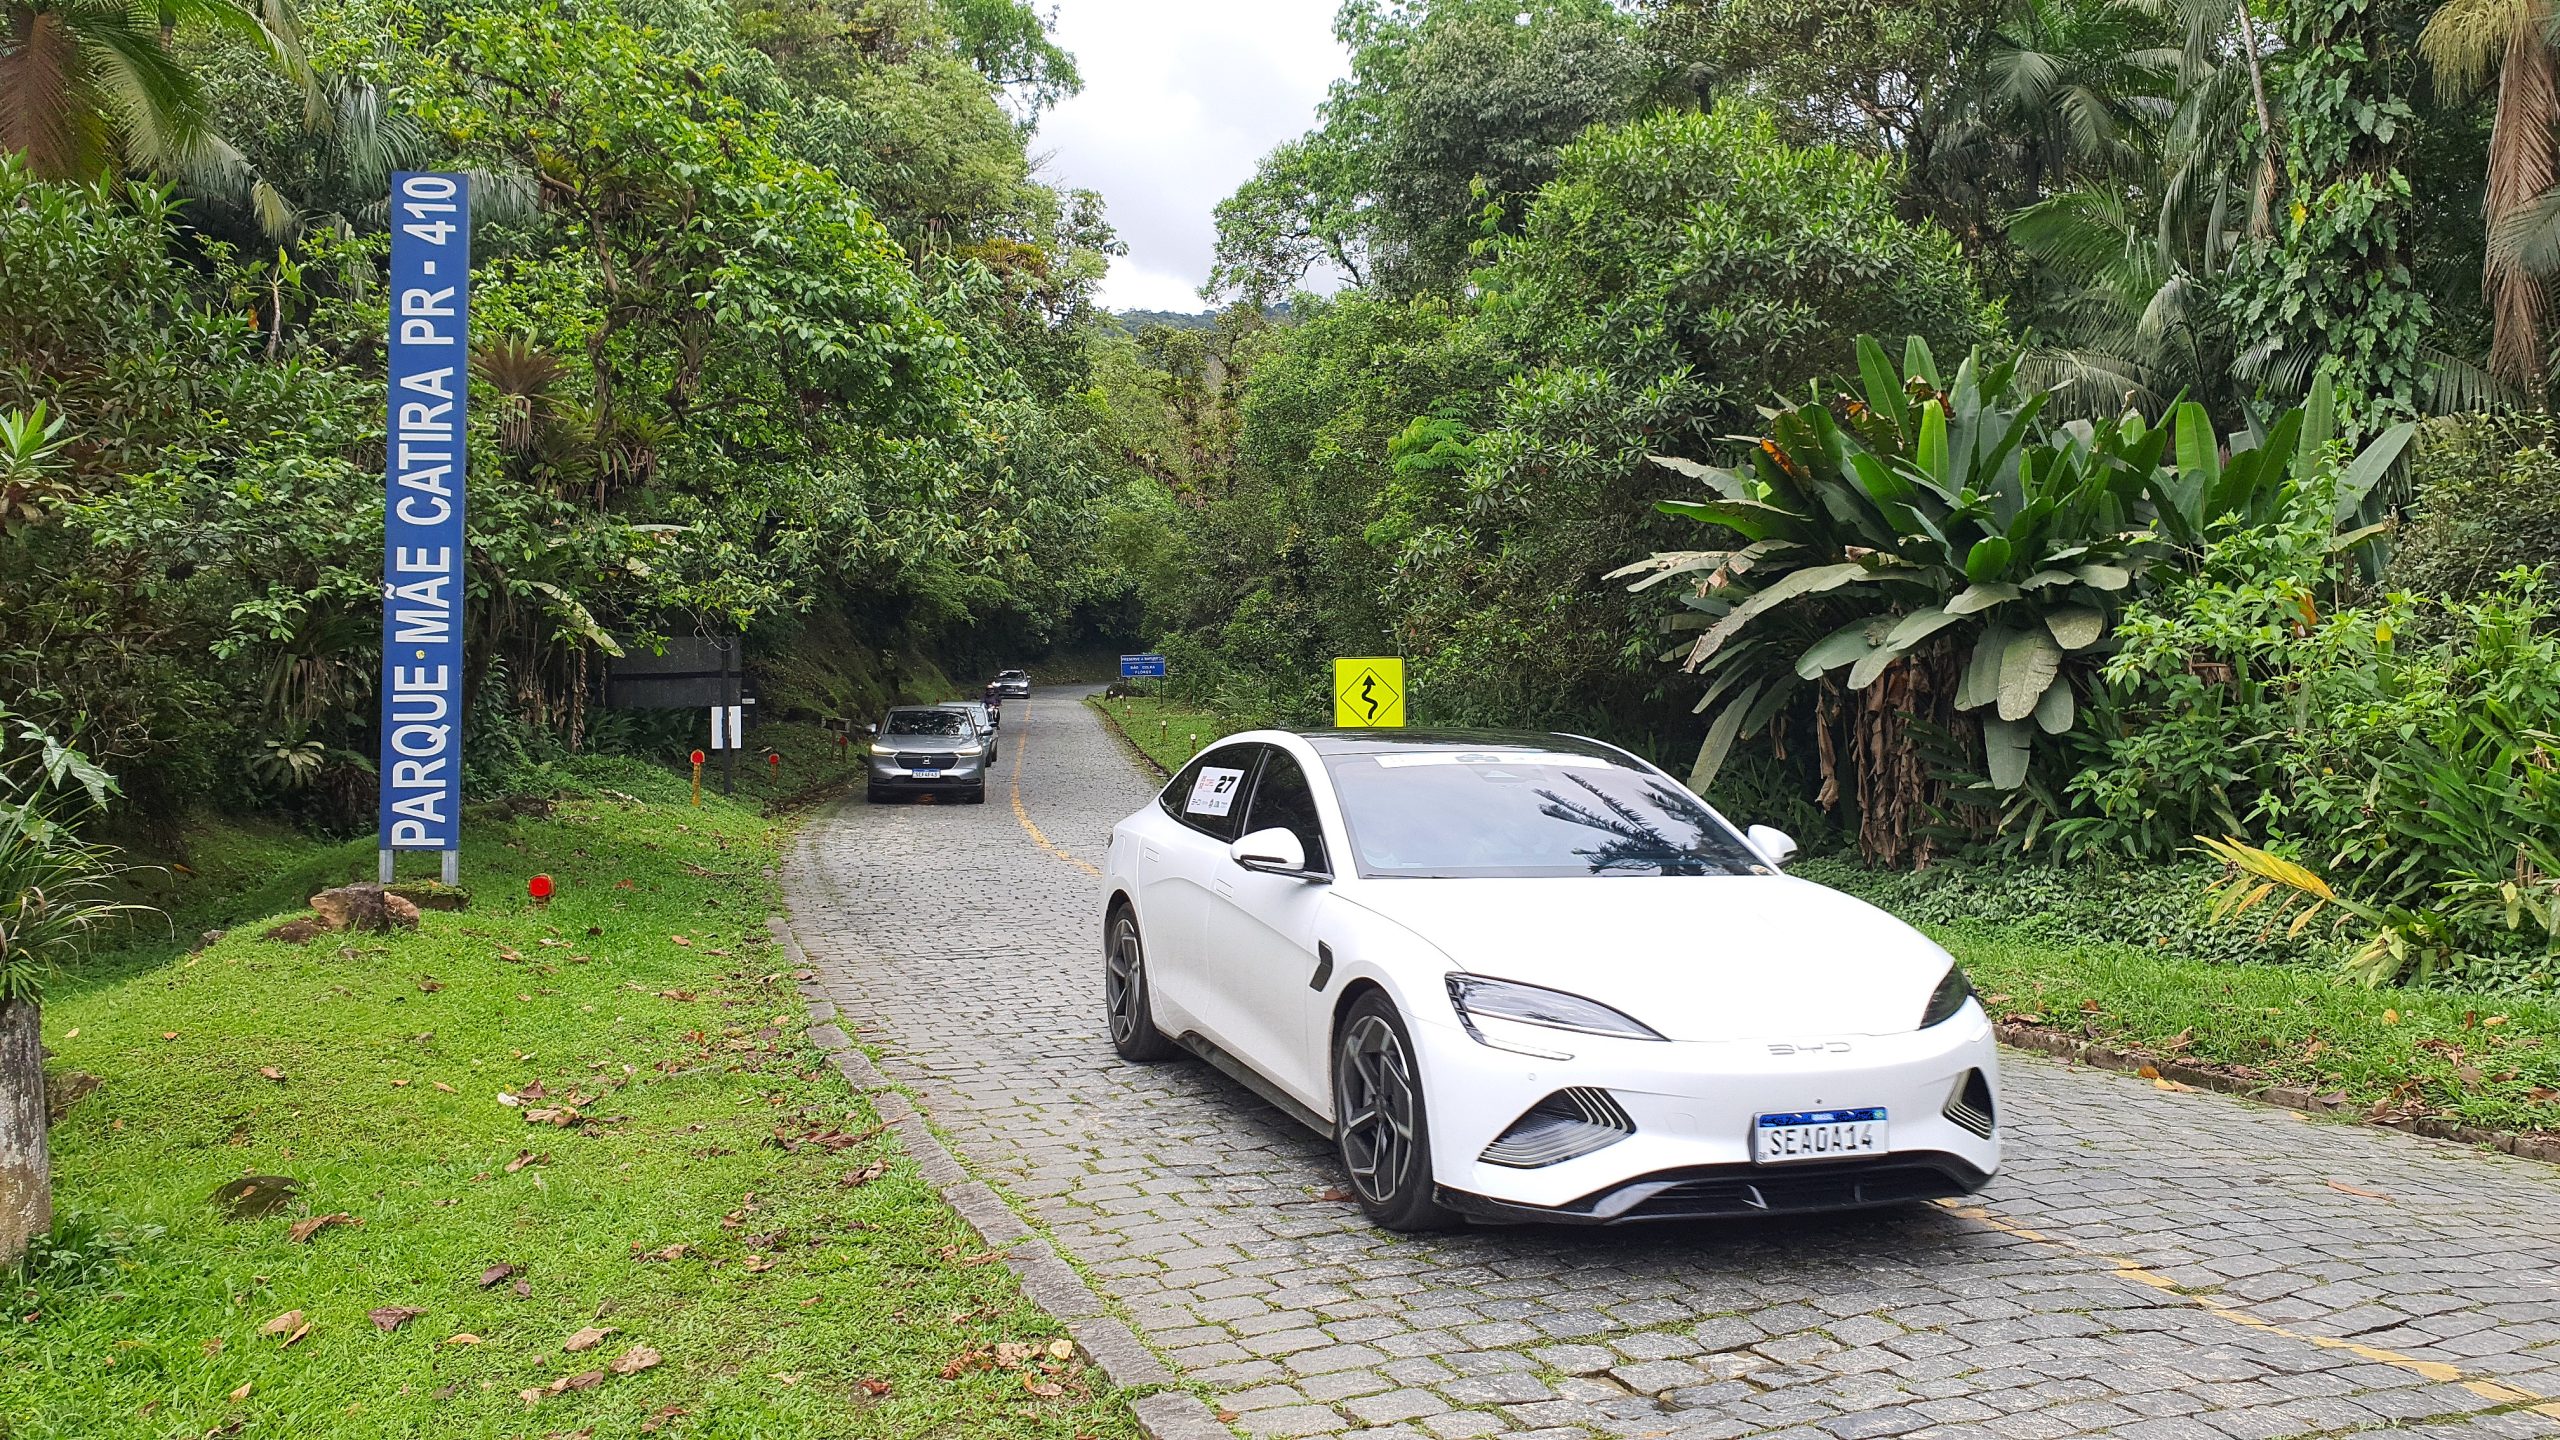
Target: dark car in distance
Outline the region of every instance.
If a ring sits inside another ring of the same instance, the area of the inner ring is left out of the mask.
[[[999,672],[993,684],[1003,698],[1028,699],[1031,693],[1031,679],[1026,671],[1019,669],[1010,669]]]

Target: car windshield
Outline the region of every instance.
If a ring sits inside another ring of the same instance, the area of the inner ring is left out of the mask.
[[[893,711],[888,716],[885,733],[895,736],[959,736],[965,734],[970,718],[965,711],[949,709]]]
[[[1326,757],[1361,875],[1383,877],[1492,877],[1738,875],[1764,872],[1758,856],[1704,805],[1677,784],[1604,756],[1530,750],[1461,751],[1452,749],[1339,754]]]

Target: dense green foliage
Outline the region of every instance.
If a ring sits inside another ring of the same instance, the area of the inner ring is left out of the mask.
[[[1220,291],[1261,302],[1328,268],[1350,289],[1223,317],[1216,354],[1150,329],[1106,384],[1116,414],[1150,414],[1169,506],[1124,498],[1114,517],[1176,695],[1241,718],[1323,719],[1328,658],[1376,651],[1407,659],[1418,720],[1584,728],[1686,767],[1729,802],[1885,863],[2152,865],[2225,831],[2324,868],[2344,899],[2428,917],[2432,960],[2484,983],[2550,985],[2539,771],[2543,591],[2508,571],[2549,566],[2553,461],[2539,426],[2511,419],[2402,422],[2538,393],[2543,276],[2560,263],[2547,185],[2560,116],[2519,108],[2550,41],[2478,6],[2157,7],[2107,0],[1864,8],[1811,0],[1657,0],[1635,12],[1354,0],[1337,21],[1353,65],[1317,119],[1221,208]],[[1922,339],[1832,381],[1862,333]],[[1441,126],[1457,86],[1478,98],[1472,149]],[[1592,58],[1542,91],[1513,82],[1569,51]],[[2185,925],[2177,944],[2222,958],[2248,947]],[[1618,594],[1612,570],[1661,580]],[[1942,376],[1930,354],[1977,358]]]
[[[293,80],[218,28],[180,26],[174,41],[196,95],[292,223],[281,242],[226,189],[180,167],[146,178],[45,181],[23,160],[0,156],[0,534],[0,683],[17,705],[111,761],[146,802],[287,803],[339,824],[369,813],[381,503],[382,177],[390,166],[469,169],[478,179],[468,680],[474,764],[484,778],[521,759],[635,732],[595,710],[609,656],[662,635],[738,629],[777,659],[816,626],[893,654],[1035,647],[1098,622],[1128,589],[1083,544],[1116,471],[1089,390],[1090,291],[1113,244],[1095,198],[1038,184],[1006,95],[1033,111],[1077,82],[1030,10],[1001,0],[849,6],[806,0],[503,4],[463,0],[351,0],[307,13],[298,47],[323,101],[313,113],[276,104]],[[799,684],[785,701],[867,687]]]

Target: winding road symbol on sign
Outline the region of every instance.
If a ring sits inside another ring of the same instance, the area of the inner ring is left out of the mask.
[[[1405,722],[1403,661],[1393,658],[1342,658],[1335,660],[1335,725],[1344,728],[1402,727]]]

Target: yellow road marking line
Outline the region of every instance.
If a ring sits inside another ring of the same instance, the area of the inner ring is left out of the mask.
[[[1096,877],[1101,876],[1098,868],[1050,841],[1029,817],[1020,795],[1020,782],[1027,744],[1019,733],[1016,742],[1016,756],[1009,782],[1009,798],[1014,817],[1035,844],[1055,858],[1073,865]],[[1022,705],[1027,720],[1031,702],[1026,699]]]
[[[2323,1349],[2341,1350],[2366,1360],[2402,1369],[2436,1383],[2458,1383],[2492,1403],[2511,1404],[2545,1401],[2547,1397],[2498,1382],[2469,1379],[2455,1366],[2349,1340],[2297,1331],[2245,1311],[2234,1302],[2215,1295],[2189,1291],[2170,1278],[2127,1259],[2003,1219],[1985,1208],[1943,1199],[1937,1203],[1948,1212],[2013,1237],[2065,1251],[2104,1263],[2122,1280],[2155,1289],[2226,1320]],[[2560,1402],[2534,1405],[2539,1413],[2560,1416]]]

